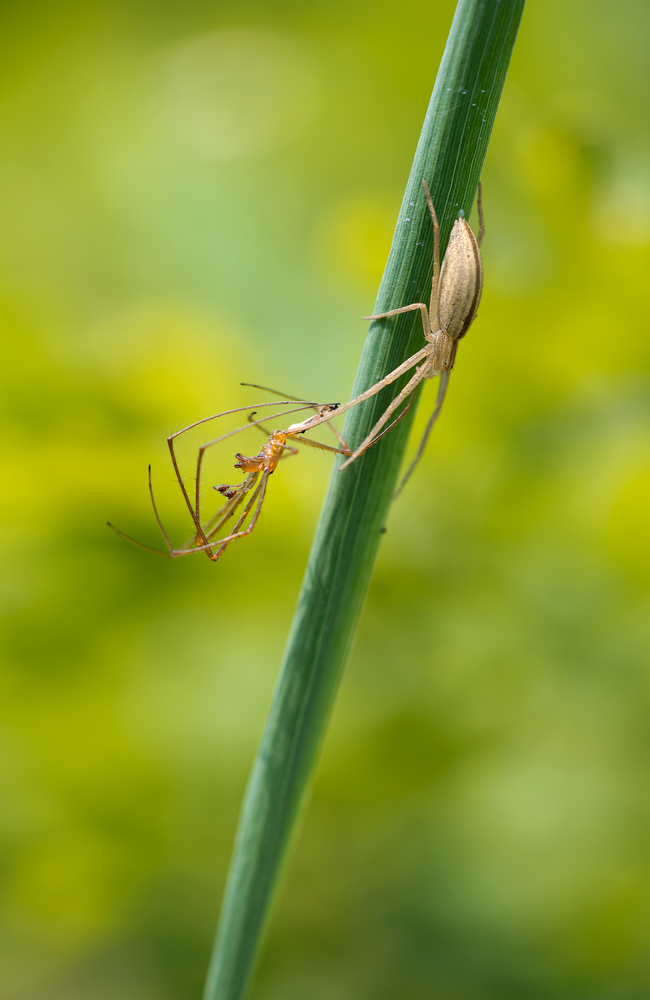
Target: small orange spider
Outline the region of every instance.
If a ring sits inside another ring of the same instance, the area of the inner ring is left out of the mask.
[[[268,480],[282,458],[297,454],[299,450],[288,441],[348,457],[353,453],[330,422],[340,407],[338,403],[321,404],[311,401],[302,401],[289,397],[282,401],[259,403],[249,415],[247,423],[204,444],[199,448],[196,467],[195,492],[192,500],[179,467],[174,445],[176,439],[196,427],[232,414],[250,410],[250,406],[228,410],[200,420],[171,435],[167,440],[176,477],[195,528],[194,536],[178,549],[173,546],[159,516],[153,493],[150,465],[149,470],[149,491],[156,521],[166,543],[167,551],[156,549],[135,540],[109,522],[109,527],[127,541],[146,551],[172,559],[202,551],[213,561],[217,561],[231,543],[251,534],[257,524],[266,494]],[[257,455],[247,456],[237,451],[235,467],[247,475],[241,484],[224,484],[212,487],[228,501],[205,524],[202,519],[201,504],[201,480],[204,456],[207,450],[229,438],[251,428],[258,427],[267,435],[267,440]],[[313,409],[315,414],[285,430],[277,430],[270,433],[262,425],[264,421],[282,417],[306,409]],[[304,436],[310,428],[326,422],[336,437],[340,447],[331,446]],[[253,419],[260,407],[274,407],[291,406],[292,408],[261,419]],[[244,501],[235,523],[223,538],[214,538],[228,521],[235,516]],[[388,432],[397,421],[393,421],[384,433]],[[243,382],[256,388],[267,388]]]

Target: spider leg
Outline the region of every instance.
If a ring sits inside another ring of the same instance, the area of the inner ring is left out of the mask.
[[[174,446],[175,439],[192,429],[202,424],[230,414],[251,410],[249,406],[232,409],[200,420],[169,436],[167,441],[175,474],[190,514],[197,530],[197,534],[202,538],[202,527],[200,521],[200,477],[203,455],[208,448],[249,428],[261,424],[265,418],[255,421],[250,421],[245,425],[227,433],[201,446],[197,461],[196,490],[195,494],[196,506],[192,504],[179,467]],[[289,410],[274,414],[269,419],[276,419],[307,408],[313,408],[319,404],[309,401],[305,401],[298,406]],[[278,405],[289,404],[295,400],[287,400],[276,402],[263,402],[256,405],[260,407],[273,407]]]
[[[264,477],[257,487],[237,521],[232,532],[223,539],[213,539],[206,545],[189,545],[173,551],[171,557],[175,558],[184,555],[204,551],[212,561],[217,561],[224,550],[231,542],[251,532],[258,518],[266,488],[266,480],[269,474],[265,472]],[[233,515],[236,508],[242,501],[247,491],[241,491],[232,505],[225,505],[231,509],[212,527],[208,533],[210,537],[217,532],[227,518]],[[244,523],[261,492],[261,498],[254,519],[245,531],[239,531],[240,526]],[[218,551],[213,554],[210,550],[218,546]],[[258,473],[254,473],[255,479]]]
[[[243,492],[225,505],[213,518],[209,523],[203,536],[207,543],[197,547],[196,540],[196,534],[179,549],[173,547],[160,519],[153,494],[151,476],[151,465],[148,470],[149,478],[149,486],[150,496],[156,520],[167,546],[167,552],[152,547],[138,541],[125,533],[110,522],[106,523],[118,535],[135,546],[145,551],[167,558],[174,559],[181,555],[209,550],[212,544],[206,541],[211,537],[234,512],[236,508],[241,502],[245,493]]]
[[[298,449],[294,448],[290,446],[286,446],[286,450],[290,453],[286,455],[283,453],[282,458],[290,457],[293,455],[298,454]],[[260,423],[259,427],[263,432],[267,439],[271,437],[272,433],[268,428],[264,428]],[[253,411],[249,416],[249,421],[252,421],[252,418],[256,415],[256,411]],[[261,387],[255,386],[259,389]]]
[[[407,413],[410,409],[415,398],[414,392],[401,414],[386,427],[372,442],[374,444],[390,432],[390,431]]]
[[[396,368],[373,386],[348,402],[338,407],[337,413],[343,413],[379,392],[421,361],[430,356],[432,347],[428,344]],[[325,416],[321,419],[314,420],[309,429],[318,425],[329,418]]]
[[[171,555],[169,551],[160,550],[144,544],[134,539],[122,531],[110,522],[106,521],[107,525],[119,536],[133,545],[147,552],[158,555],[164,558],[171,558]]]
[[[435,315],[435,302],[440,272],[440,231],[437,216],[427,182],[423,179],[422,183],[424,188],[433,227],[434,242],[433,257],[433,273],[429,315]]]
[[[207,545],[196,546],[189,544],[179,549],[171,549],[167,552],[153,548],[137,541],[130,536],[123,532],[110,522],[106,522],[109,527],[119,536],[133,545],[147,552],[161,556],[164,558],[174,559],[186,555],[204,551],[213,547],[215,543],[212,542]]]
[[[251,383],[245,383],[243,382],[239,384],[246,387],[256,388],[261,390],[266,391],[278,396],[284,396],[288,400],[299,402],[298,398],[294,397],[290,394],[283,393],[279,391],[269,387],[257,384]]]
[[[248,411],[251,409],[250,404],[245,406],[235,408],[215,414],[211,416],[201,419],[170,435],[170,439],[174,439],[194,428],[201,425],[231,414]],[[303,401],[290,398],[289,399],[270,402],[263,402],[256,404],[259,407],[273,407],[279,405],[289,405],[293,402],[300,403],[298,407],[289,411],[291,413],[301,409],[317,407],[319,404],[313,401]],[[222,440],[247,429],[247,425],[242,426],[215,440]],[[285,414],[282,413],[273,415],[279,417]]]
[[[179,551],[174,549],[160,518],[155,501],[152,485],[151,465],[148,466],[148,480],[150,497],[156,521],[165,541],[171,556]],[[204,533],[200,523],[197,524],[198,534],[204,544],[202,547],[208,547],[208,540]]]
[[[321,442],[310,439],[303,436],[299,433],[288,432],[286,432],[286,437],[290,437],[292,440],[296,440],[299,444],[303,444],[321,450],[328,451],[340,454],[350,455],[352,451],[348,448],[345,450],[333,447],[325,444]],[[292,450],[297,451],[297,449],[293,449]]]
[[[259,476],[259,472],[252,472],[240,487],[236,487],[234,491],[235,495],[229,498],[226,504],[215,513],[205,527],[205,532],[208,538],[212,538],[221,528],[229,518],[233,517],[237,508],[241,503],[246,495],[254,486]]]
[[[267,428],[257,421],[254,425],[261,431],[266,438],[270,437],[272,432]],[[253,425],[253,418],[257,415],[257,411],[253,410],[248,416],[248,422]]]
[[[426,305],[423,303],[413,303],[408,305],[379,314],[362,317],[366,320],[372,320],[391,317],[397,315],[417,310],[421,312],[424,335],[428,341],[432,333],[432,327],[430,321],[430,315]]]
[[[412,377],[404,388],[389,405],[366,438],[364,440],[346,461],[339,467],[339,471],[341,471],[357,458],[373,444],[378,432],[384,425],[393,413],[399,406],[417,387],[424,378],[428,366],[424,365],[416,370],[416,374]]]
[[[394,500],[398,497],[423,455],[427,445],[429,437],[440,414],[446,393],[450,374],[450,372],[441,372],[435,407],[433,412],[427,423],[426,427],[414,458],[404,476],[395,491],[392,498]]]
[[[265,469],[260,482],[239,518],[232,533],[226,538],[212,544],[219,549],[209,557],[214,561],[218,560],[228,546],[234,541],[250,534],[254,529],[259,518],[265,495],[270,472]],[[257,504],[250,524],[244,530],[239,530],[250,512],[257,499]]]
[[[247,425],[219,437],[202,445],[199,449],[196,472],[195,510],[197,518],[199,518],[200,504],[200,486],[201,470],[204,456],[206,451],[213,446],[249,427],[257,426],[262,423],[262,419],[258,420],[251,420],[249,419]],[[285,412],[278,414],[273,414],[268,418],[262,418],[271,420],[308,408],[312,409],[318,407],[318,404],[310,402],[305,402],[300,405]],[[263,403],[259,406],[270,405],[280,405],[278,404],[265,404]]]
[[[194,553],[206,551],[211,561],[217,561],[224,550],[231,542],[250,533],[257,523],[265,493],[268,473],[264,472],[262,479],[239,518],[232,533],[222,539],[213,540],[206,544],[198,545],[189,545],[180,549],[170,549],[169,558],[176,558]],[[257,498],[258,502],[253,519],[248,527],[242,531],[238,530],[246,519]],[[151,548],[149,551],[166,556],[166,553]],[[117,532],[130,541],[134,541],[119,531]],[[139,547],[149,548],[134,542]],[[239,503],[245,494],[242,494],[238,501]],[[215,554],[209,551],[216,548]],[[218,530],[216,525],[213,530]]]
[[[215,543],[210,541],[213,536],[233,513],[254,484],[258,474],[253,472],[238,491],[236,496],[228,501],[221,510],[216,513],[204,531],[202,527],[200,534],[191,539],[178,549],[173,547],[160,518],[153,493],[151,474],[151,466],[149,466],[149,492],[156,520],[168,548],[169,558],[173,559],[180,556],[205,551],[208,556],[212,558],[211,550]],[[124,535],[127,539],[140,547],[149,548]],[[151,551],[164,555],[165,553],[151,548]],[[198,545],[196,541],[200,537],[204,544]],[[125,534],[118,530],[117,534]]]
[[[288,394],[282,393],[269,387],[251,383],[239,383],[243,386],[247,386],[260,389],[266,391],[279,395],[283,395],[287,397],[287,399],[294,399]],[[327,425],[331,431],[335,436],[343,448],[349,450],[340,435],[337,429],[328,420]],[[314,409],[318,412],[319,407],[314,405]],[[265,431],[268,437],[270,432]]]
[[[477,206],[479,221],[479,232],[477,240],[478,246],[480,247],[484,236],[485,230],[482,201],[482,183],[478,181]]]
[[[349,453],[350,450],[346,443],[343,439],[335,426],[331,422],[327,421],[326,425],[334,435],[342,447],[345,453]]]

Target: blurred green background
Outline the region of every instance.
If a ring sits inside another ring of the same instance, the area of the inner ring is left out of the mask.
[[[134,550],[107,530],[106,518],[151,544],[159,544],[146,492],[146,465],[151,460],[163,515],[176,542],[190,531],[166,455],[166,434],[210,413],[261,398],[238,383],[253,380],[323,401],[347,399],[412,156],[453,12],[452,2],[183,3],[26,3],[0,7],[0,313],[2,328],[3,433],[2,830],[1,995],[4,1000],[182,1000],[200,995],[243,787],[263,724],[331,461],[307,451],[274,476],[260,527],[215,565],[198,555],[172,564]],[[254,1000],[574,1000],[639,1000],[650,993],[649,603],[650,411],[648,276],[650,262],[649,7],[641,0],[530,0],[484,170],[486,289],[478,320],[460,351],[446,406],[423,465],[392,511],[355,650],[341,690],[312,802],[276,913],[253,993]],[[432,408],[434,385],[422,401],[419,428]]]

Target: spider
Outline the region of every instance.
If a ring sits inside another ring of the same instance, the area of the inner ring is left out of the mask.
[[[231,543],[251,534],[257,524],[266,495],[268,480],[282,458],[297,454],[298,448],[287,442],[292,441],[325,451],[350,456],[352,452],[330,421],[340,407],[338,403],[320,404],[289,396],[284,400],[260,403],[251,411],[250,405],[225,411],[195,422],[169,436],[167,441],[175,474],[195,528],[194,536],[179,548],[174,548],[159,516],[153,492],[150,465],[148,472],[149,491],[156,521],[165,541],[167,551],[147,546],[130,537],[110,522],[109,527],[128,542],[146,551],[171,559],[203,551],[215,563]],[[205,524],[202,519],[201,504],[201,479],[204,456],[208,449],[233,436],[241,433],[252,427],[259,427],[268,438],[257,455],[247,456],[237,451],[235,467],[247,475],[240,484],[223,484],[213,487],[227,502]],[[249,410],[246,424],[213,439],[200,446],[197,458],[194,495],[192,499],[180,470],[175,449],[175,440],[194,428],[217,419]],[[285,430],[268,431],[263,425],[264,421],[285,416],[305,409],[313,409],[316,413]],[[341,447],[336,447],[305,437],[305,432],[324,422],[330,427]],[[285,406],[297,404],[290,409],[256,420],[257,408]],[[224,538],[214,538],[237,511],[239,516]],[[385,429],[385,434],[406,414],[408,408]],[[253,387],[276,393],[267,387],[254,385]]]
[[[379,432],[403,402],[412,395],[423,380],[440,376],[440,383],[434,411],[427,424],[415,457],[394,495],[398,495],[423,455],[429,437],[441,410],[447,388],[450,372],[454,365],[459,340],[464,337],[475,318],[482,293],[483,271],[480,248],[484,233],[484,225],[480,182],[478,189],[479,236],[477,240],[465,218],[458,218],[454,223],[442,265],[440,265],[440,237],[438,220],[427,183],[422,180],[433,228],[434,240],[432,286],[429,307],[419,302],[363,318],[376,320],[420,310],[426,345],[369,389],[338,408],[338,412],[342,413],[374,395],[417,365],[416,372],[398,395],[392,401],[364,440],[339,467],[339,472],[344,470],[383,435]],[[321,420],[312,418],[311,427],[316,426]],[[295,430],[296,425],[291,425],[289,431]]]

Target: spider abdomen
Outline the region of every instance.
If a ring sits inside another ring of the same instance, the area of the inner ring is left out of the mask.
[[[483,281],[483,268],[478,243],[468,223],[463,219],[457,219],[454,224],[440,272],[436,304],[436,316],[441,329],[446,335],[454,340],[462,338],[468,330],[476,315],[481,296]]]

